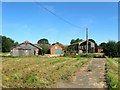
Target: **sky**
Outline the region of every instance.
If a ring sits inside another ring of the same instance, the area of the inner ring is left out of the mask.
[[[32,43],[37,43],[37,41],[43,38],[44,38],[48,39],[51,44],[57,42],[59,42],[66,45],[69,45],[72,38],[73,39],[79,38],[85,40],[86,38],[86,28],[88,28],[88,37],[89,39],[93,39],[99,44],[102,42],[108,42],[109,40],[113,40],[118,41],[118,3],[116,2],[3,2],[2,5],[2,35],[9,37],[16,41],[20,43],[24,42],[26,40],[30,41]]]

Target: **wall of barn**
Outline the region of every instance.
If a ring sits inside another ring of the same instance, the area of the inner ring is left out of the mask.
[[[74,54],[79,53],[77,54],[86,53],[86,42],[82,42],[84,43],[80,43],[80,47],[78,43],[70,45],[69,45],[68,49],[69,47],[69,53]],[[88,52],[90,53],[94,53],[95,51],[95,44],[93,42],[89,42],[88,45]]]
[[[21,45],[13,49],[12,54],[14,56],[22,56],[35,55],[35,51],[37,51],[38,50],[39,52],[39,49],[29,44],[21,44]]]
[[[50,49],[50,54],[56,54],[55,50],[55,46],[56,47],[61,50],[63,49],[58,45],[57,44],[53,45]]]
[[[14,56],[23,56],[34,55],[34,49],[22,49],[24,50],[20,49],[21,50],[17,49],[13,49],[12,54]]]

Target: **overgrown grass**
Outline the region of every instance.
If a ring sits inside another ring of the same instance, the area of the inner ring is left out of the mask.
[[[74,55],[76,54],[70,55],[72,54],[68,55],[70,54],[64,54],[64,57],[68,57],[79,58],[83,57],[88,58],[105,58],[105,57],[104,53],[89,53],[87,54],[82,54]]]
[[[108,59],[107,60],[107,80],[111,88],[118,88],[119,87],[118,83],[119,82],[120,82],[119,80],[118,82],[118,64],[119,63],[120,63],[118,58],[110,58]],[[119,71],[120,73],[120,70]]]
[[[51,87],[55,84],[61,80],[70,80],[73,75],[75,75],[75,71],[76,73],[82,66],[90,61],[88,58],[80,58],[62,57],[52,57],[52,58],[36,56],[28,57],[24,57],[25,56],[21,57],[3,57],[2,59],[3,63],[2,74],[3,72],[2,80],[3,86],[1,87],[6,88],[6,87],[13,88],[26,87],[33,88]]]
[[[5,56],[9,54],[11,53],[9,52],[4,52],[6,53],[0,52],[0,56]]]

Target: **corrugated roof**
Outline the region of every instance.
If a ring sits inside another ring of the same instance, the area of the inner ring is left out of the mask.
[[[24,41],[23,43],[19,44],[19,45],[12,48],[11,49],[15,48],[23,44],[29,44],[37,48],[42,49],[40,46],[33,44],[28,41]],[[21,48],[22,48],[22,47],[21,46]]]
[[[70,45],[69,46],[77,44],[81,44],[87,41],[85,40],[86,41],[77,42]],[[93,43],[92,41],[88,41],[88,42],[92,42]]]

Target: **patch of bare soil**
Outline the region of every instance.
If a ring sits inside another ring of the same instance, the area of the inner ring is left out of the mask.
[[[81,71],[76,74],[76,76],[74,76],[71,82],[61,82],[57,83],[56,87],[59,88],[107,88],[107,86],[105,76],[105,59],[101,58],[95,58],[91,60],[87,65],[83,67]]]

